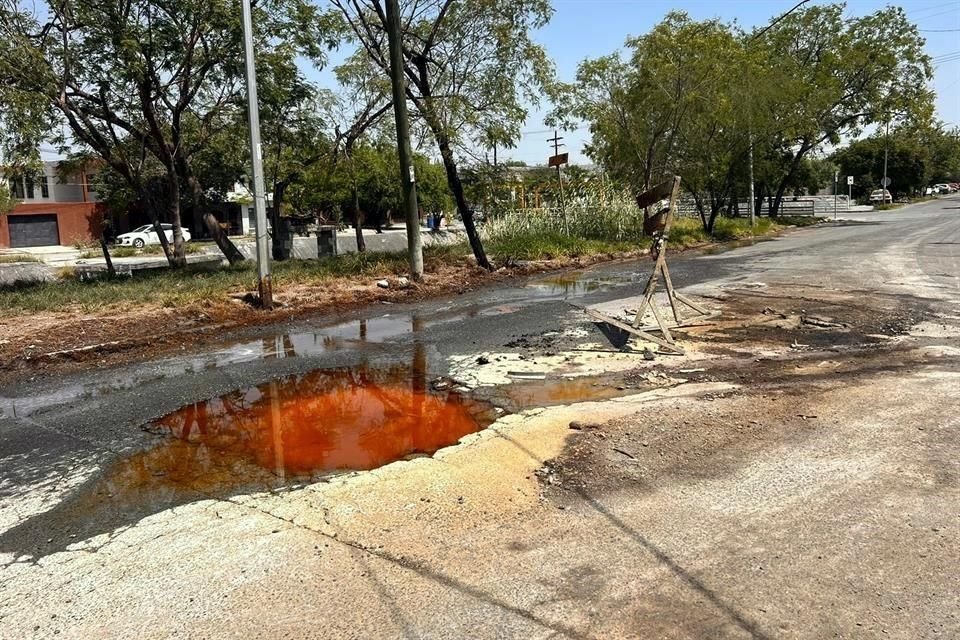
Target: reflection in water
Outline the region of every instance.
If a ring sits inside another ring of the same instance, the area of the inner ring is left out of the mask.
[[[346,370],[319,370],[304,375],[280,379],[183,408],[148,425],[147,430],[186,442],[198,450],[189,460],[191,467],[202,461],[244,460],[281,475],[345,469],[360,470],[374,468],[413,453],[432,453],[483,427],[479,416],[484,409],[451,392],[440,395],[429,392],[426,377],[426,358],[422,348],[417,348],[411,368],[403,366],[379,370],[362,367]],[[210,464],[203,462],[194,471],[202,474]]]
[[[296,478],[312,478],[335,471],[371,469],[415,453],[430,454],[491,423],[495,415],[490,405],[465,398],[452,391],[434,393],[428,383],[428,357],[422,345],[415,345],[410,362],[381,368],[364,365],[348,369],[323,370],[282,378],[187,406],[143,427],[160,438],[153,447],[116,460],[52,508],[0,533],[0,552],[37,557],[65,549],[68,545],[124,527],[154,513],[208,497],[224,497],[252,490],[285,488]],[[280,353],[288,347],[279,341]]]
[[[550,294],[561,294],[565,296],[581,293],[588,293],[633,282],[634,278],[621,276],[607,276],[603,277],[593,276],[581,271],[573,271],[536,281],[526,286],[530,288],[544,290]]]

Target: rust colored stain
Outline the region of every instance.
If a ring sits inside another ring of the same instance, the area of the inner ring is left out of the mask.
[[[334,470],[368,470],[415,453],[430,454],[485,426],[481,407],[451,392],[440,395],[429,392],[424,375],[401,368],[386,371],[361,368],[352,370],[322,370],[278,380],[185,407],[146,426],[150,432],[172,436],[169,447],[192,459],[244,460],[282,476]]]

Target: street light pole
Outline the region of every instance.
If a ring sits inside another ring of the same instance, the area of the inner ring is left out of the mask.
[[[406,225],[408,240],[410,275],[412,280],[421,280],[423,276],[423,257],[415,174],[411,149],[404,77],[399,4],[397,0],[386,0],[386,22],[389,50],[391,83],[396,127],[403,200],[406,210]]]
[[[253,192],[256,227],[256,240],[258,275],[258,291],[262,309],[272,310],[273,306],[267,226],[265,195],[260,134],[259,111],[252,27],[252,16],[250,0],[241,0],[244,41],[244,48],[246,71],[246,81],[250,135]]]
[[[833,194],[834,196],[834,219],[837,220],[838,202],[838,181],[839,171],[835,169]]]
[[[749,201],[751,229],[754,229],[756,224],[755,217],[755,191],[754,168],[754,154],[753,143],[752,122],[751,124],[749,134],[749,195],[750,201]]]
[[[887,189],[889,184],[888,171],[889,132],[889,115],[886,124],[884,157],[884,166],[882,186],[882,196],[881,200],[885,205],[886,201]],[[890,199],[892,205],[892,194]]]

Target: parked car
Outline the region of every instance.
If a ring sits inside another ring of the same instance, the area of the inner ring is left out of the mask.
[[[875,202],[892,203],[892,196],[889,190],[885,189],[879,189],[871,192],[870,198],[870,202]]]
[[[945,183],[934,184],[933,187],[934,193],[943,194],[949,194],[951,191],[951,186]]]
[[[144,225],[129,232],[117,236],[116,243],[122,246],[130,246],[138,248],[153,244],[160,244],[160,239],[153,225]],[[161,226],[166,236],[168,242],[173,243],[173,225],[164,223]],[[182,228],[184,242],[191,241],[191,236],[189,232],[186,228]]]

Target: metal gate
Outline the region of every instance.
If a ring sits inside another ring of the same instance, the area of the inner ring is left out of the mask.
[[[10,247],[15,248],[60,245],[58,222],[56,214],[42,214],[38,215],[7,215],[10,238]]]

